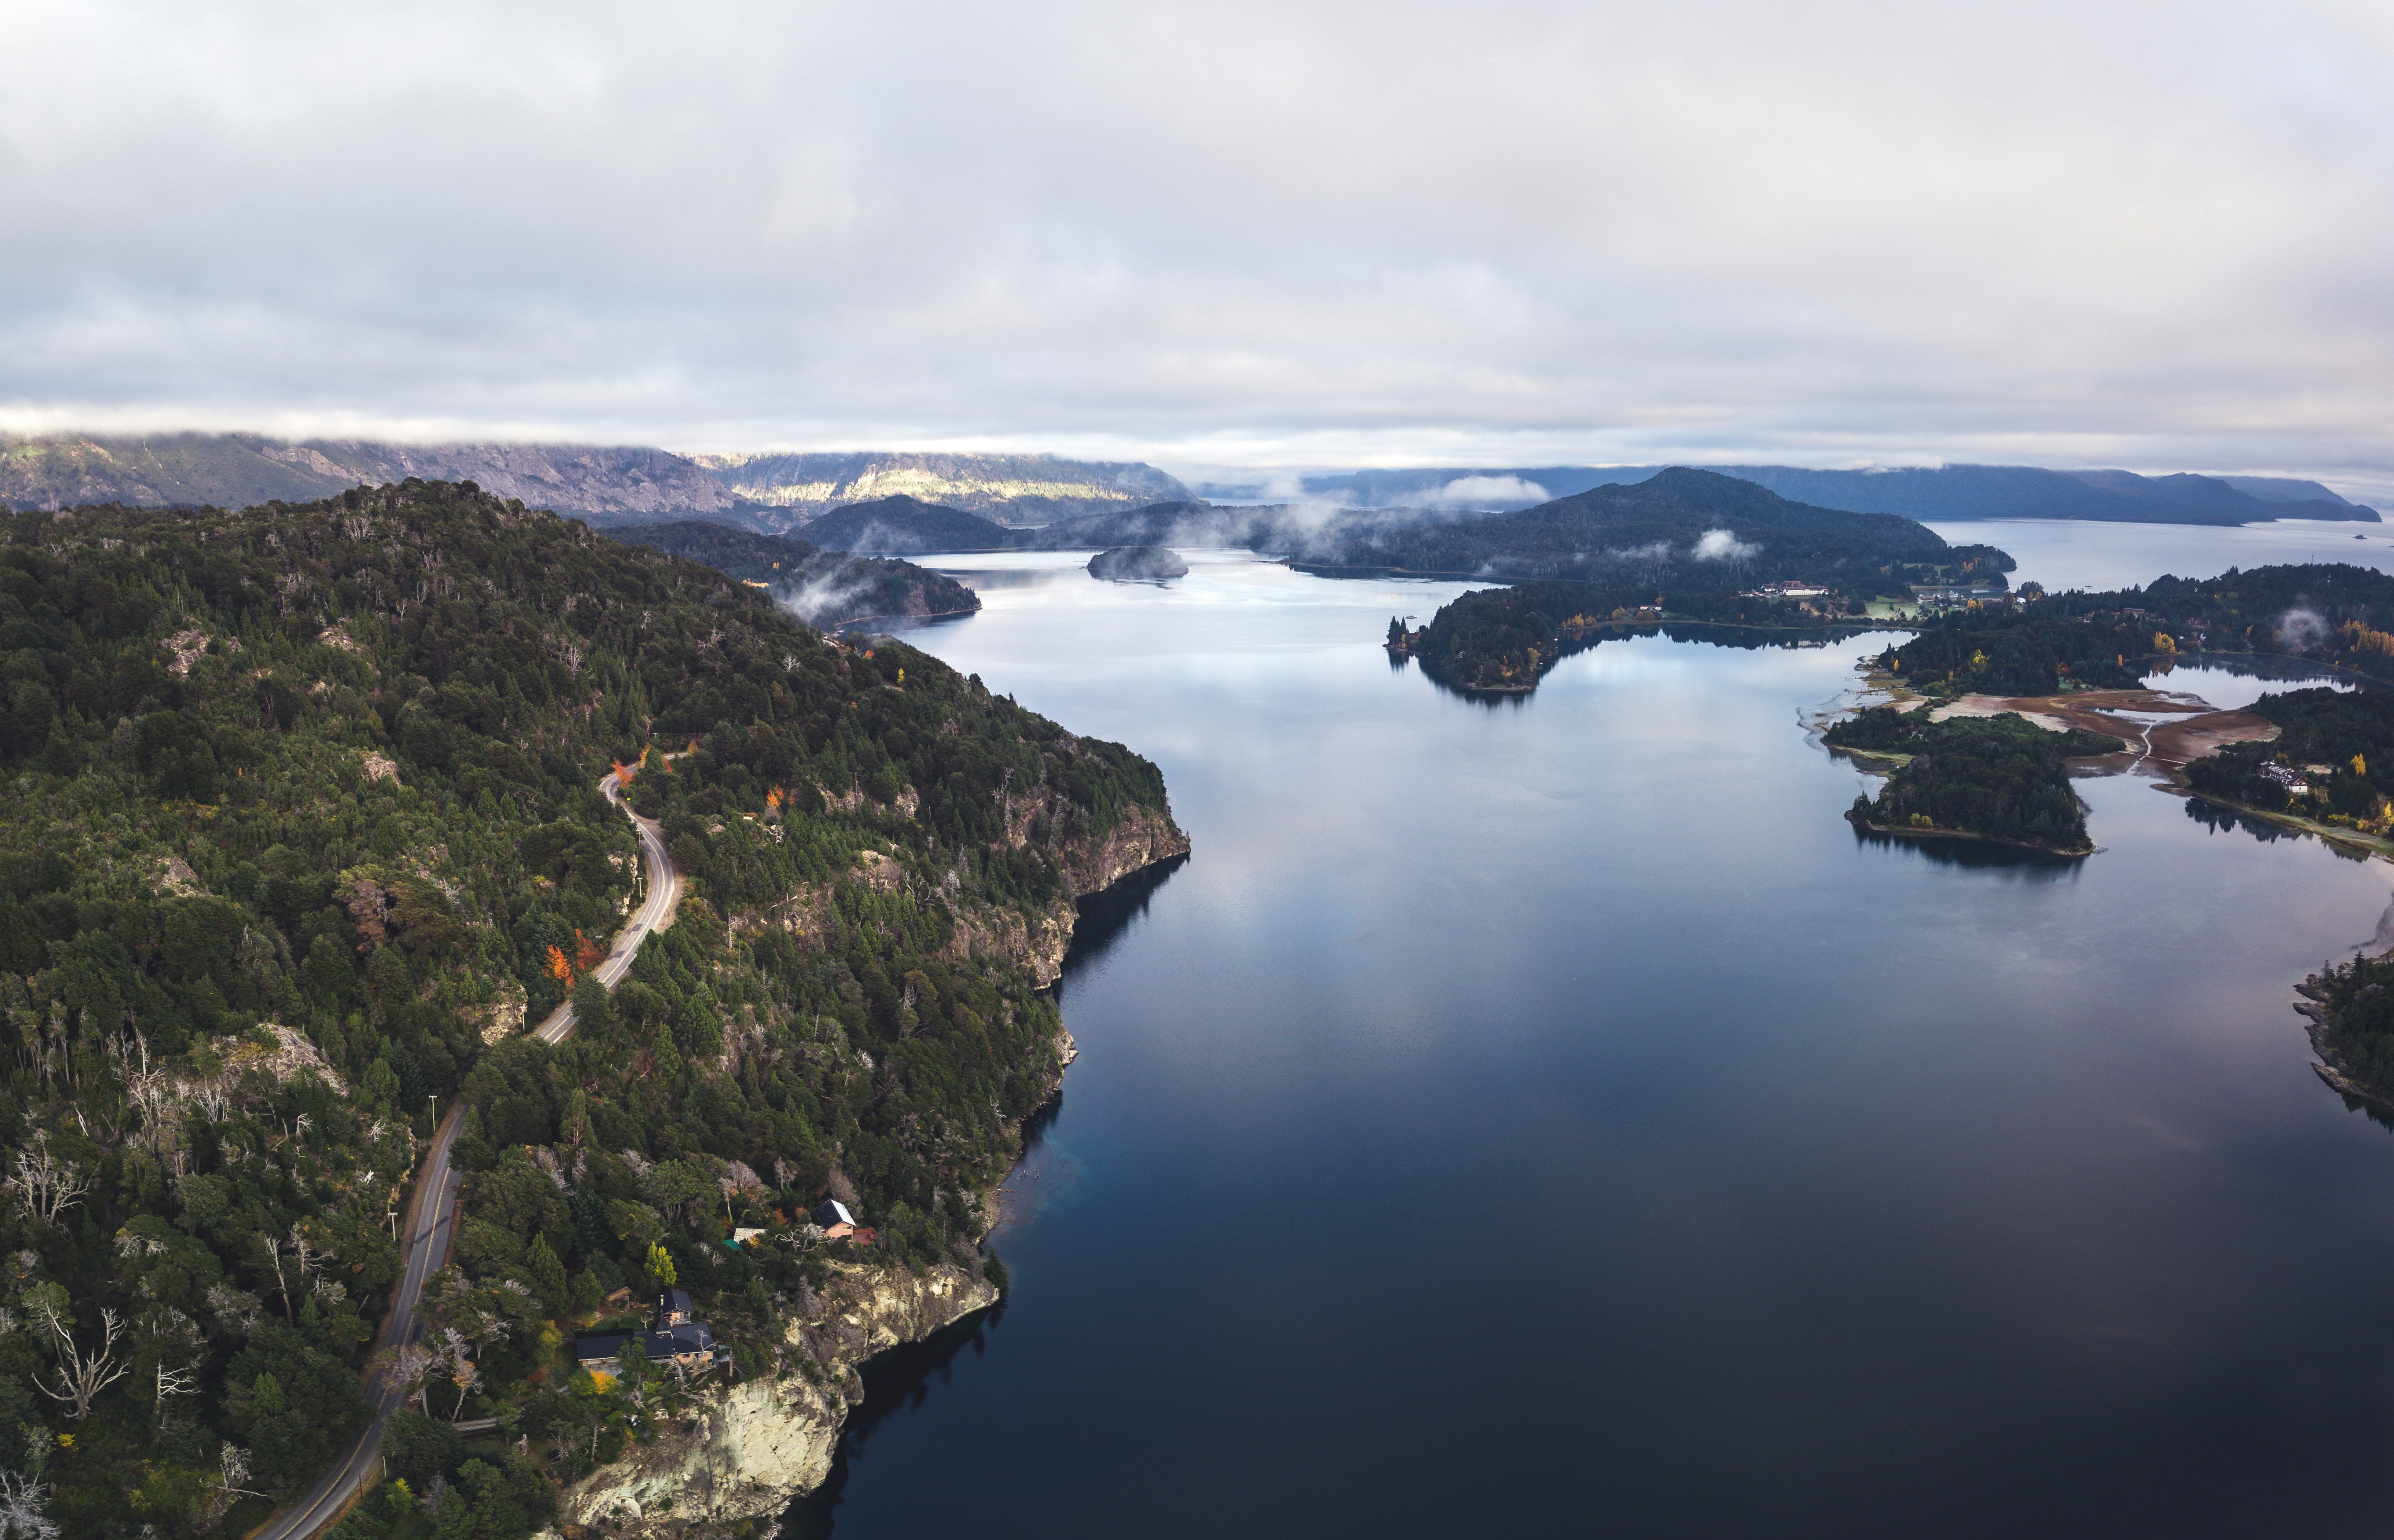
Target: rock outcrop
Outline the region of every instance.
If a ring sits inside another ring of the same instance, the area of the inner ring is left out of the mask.
[[[567,1526],[603,1526],[611,1537],[641,1537],[717,1533],[746,1520],[771,1519],[796,1498],[814,1490],[828,1475],[841,1425],[864,1394],[859,1367],[876,1352],[923,1337],[996,1301],[997,1289],[956,1266],[942,1264],[917,1277],[906,1270],[838,1264],[821,1296],[809,1291],[790,1308],[781,1375],[749,1380],[706,1398],[691,1415],[566,1489],[560,1499],[559,1520]]]

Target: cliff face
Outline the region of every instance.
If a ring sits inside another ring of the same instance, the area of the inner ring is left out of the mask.
[[[1063,868],[1076,898],[1097,893],[1132,872],[1190,851],[1190,840],[1172,821],[1167,812],[1135,806],[1124,809],[1110,830],[1102,835],[1076,836],[1065,842],[1060,853]]]
[[[793,1305],[785,1334],[784,1375],[732,1386],[705,1400],[692,1415],[568,1488],[560,1499],[559,1522],[572,1526],[605,1524],[612,1538],[717,1533],[746,1520],[770,1519],[825,1480],[847,1411],[864,1396],[859,1366],[884,1349],[919,1339],[997,1300],[995,1288],[953,1266],[940,1265],[918,1279],[908,1272],[835,1264],[833,1278],[820,1296],[809,1292]]]
[[[1004,958],[1030,972],[1042,988],[1058,981],[1073,932],[1076,912],[1072,900],[1059,900],[1045,911],[1033,915],[1020,909],[983,904],[958,905],[955,932],[945,953],[960,963],[976,953]],[[1190,851],[1190,840],[1165,812],[1132,806],[1122,810],[1112,828],[1101,835],[1082,833],[1059,842],[1054,852],[1073,900],[1096,894],[1132,873]],[[1021,798],[1015,811],[1015,826],[1026,831],[1046,804]],[[1022,844],[1028,836],[1016,835],[1014,843]]]

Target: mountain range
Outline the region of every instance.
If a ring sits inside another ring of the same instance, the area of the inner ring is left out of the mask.
[[[248,506],[320,498],[356,486],[421,480],[472,482],[485,490],[603,525],[695,516],[776,535],[803,529],[841,508],[897,497],[971,514],[1001,526],[1055,525],[1199,499],[1262,502],[1265,485],[1210,483],[1192,490],[1154,466],[1025,455],[900,453],[683,454],[650,447],[514,443],[411,444],[361,440],[282,441],[253,434],[0,436],[0,505],[29,510],[87,504]],[[2285,519],[2378,521],[2377,512],[2309,480],[1980,465],[1836,471],[1756,465],[1708,467],[1813,507],[1933,520],[2041,519],[2231,525]],[[1639,483],[1664,467],[1375,469],[1303,478],[1290,502],[1420,516],[1515,511],[1610,484]]]
[[[173,433],[143,436],[63,435],[0,438],[0,505],[25,510],[111,502],[140,507],[189,504],[238,508],[271,501],[306,502],[360,486],[421,480],[471,482],[483,490],[603,525],[695,515],[783,534],[839,506],[905,494],[971,511],[1003,524],[1033,523],[1190,496],[1182,483],[1151,465],[1068,461],[1047,456],[905,454],[681,454],[646,447],[506,443],[414,444],[327,439],[291,442],[252,434]]]
[[[1922,520],[2040,519],[2233,525],[2285,519],[2379,521],[2375,509],[2348,500],[2319,482],[2288,478],[2179,474],[2149,476],[2115,469],[2063,471],[2032,467],[1955,465],[1943,467],[1830,471],[1771,466],[1721,466],[1703,468],[1764,486],[1794,501],[1847,511],[1889,513]],[[1515,510],[1609,484],[1633,484],[1650,479],[1665,467],[1381,469],[1303,478],[1298,487],[1302,498],[1378,508]],[[1208,498],[1260,498],[1266,487],[1208,482],[1198,489]]]

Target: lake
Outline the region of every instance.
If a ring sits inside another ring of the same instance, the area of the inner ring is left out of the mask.
[[[2394,1493],[2394,1138],[2313,1077],[2291,985],[2378,933],[2393,869],[2205,821],[2142,778],[2081,781],[2101,853],[2085,862],[1861,839],[1839,815],[1868,782],[1804,731],[1885,636],[1796,651],[1633,638],[1566,659],[1532,697],[1489,705],[1447,693],[1378,648],[1390,614],[1427,616],[1462,585],[1316,580],[1236,553],[1190,553],[1193,572],[1167,587],[1098,584],[1071,556],[958,557],[988,607],[906,638],[1077,731],[1126,742],[1162,765],[1192,858],[1088,918],[1060,994],[1081,1054],[1013,1187],[996,1246],[1015,1284],[1002,1309],[875,1363],[831,1484],[787,1520],[794,1536],[1363,1534],[2327,1535],[2380,1533]],[[1980,525],[2051,587],[2258,562],[2247,531]],[[2171,687],[2254,691],[2254,681],[2180,671]]]

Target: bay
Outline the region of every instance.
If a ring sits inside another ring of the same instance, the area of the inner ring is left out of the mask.
[[[1838,815],[1866,782],[1804,731],[1884,636],[1796,651],[1635,638],[1566,659],[1532,697],[1487,705],[1445,692],[1376,646],[1390,614],[1427,616],[1461,585],[1315,580],[1235,553],[1192,553],[1190,576],[1165,586],[1098,584],[1070,556],[961,557],[987,608],[906,638],[1078,731],[1126,742],[1162,765],[1193,856],[1086,922],[1060,996],[1082,1053],[1020,1173],[996,1244],[1015,1284],[1003,1309],[875,1364],[830,1487],[789,1516],[790,1535],[1315,1533],[2374,1534],[2394,1493],[2394,1338],[2382,1300],[2394,1255],[2394,1139],[2317,1082],[2289,1003],[2302,974],[2371,939],[2388,907],[2387,868],[2203,821],[2142,778],[2081,781],[2102,853],[2085,862],[1859,839]],[[2165,529],[2110,563],[2185,570]]]

